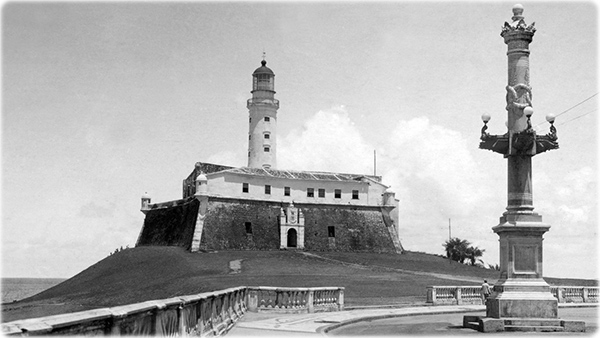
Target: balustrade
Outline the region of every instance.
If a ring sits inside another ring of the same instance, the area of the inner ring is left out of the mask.
[[[436,305],[459,304],[483,304],[483,298],[481,294],[481,286],[427,286],[427,302]],[[583,303],[598,302],[599,287],[556,286],[551,286],[550,291],[559,303]]]
[[[287,288],[265,287],[249,287],[249,299],[248,301],[249,311],[272,311],[292,313],[306,313],[343,310],[343,296],[344,288],[335,287],[315,288]]]
[[[144,302],[134,304],[31,319],[19,320],[2,324],[2,334],[7,335],[112,335],[205,336],[209,335],[219,336],[224,334],[248,311],[271,311],[300,313],[344,310],[344,288],[333,287],[315,288],[238,287],[219,291]]]

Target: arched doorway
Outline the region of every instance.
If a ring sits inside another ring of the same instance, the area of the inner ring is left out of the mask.
[[[289,229],[287,235],[287,247],[297,247],[297,232],[296,230],[292,228],[293,229]]]

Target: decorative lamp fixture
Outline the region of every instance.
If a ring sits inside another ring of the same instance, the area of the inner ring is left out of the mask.
[[[482,114],[481,118],[484,123],[484,125],[481,130],[481,139],[485,138],[486,137],[490,135],[485,131],[488,129],[487,124],[491,118],[491,117],[489,114],[485,113],[483,114]]]
[[[530,119],[533,113],[534,112],[532,107],[530,106],[528,106],[523,109],[523,112],[527,118],[527,129],[528,131],[532,129],[531,123]]]

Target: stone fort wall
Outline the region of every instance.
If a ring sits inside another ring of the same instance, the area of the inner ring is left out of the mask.
[[[136,246],[180,246],[190,250],[195,227],[197,215],[200,203],[195,197],[182,200],[176,201],[175,205],[160,207],[148,210]]]
[[[304,249],[311,251],[340,251],[397,252],[380,207],[370,206],[352,206],[302,203],[294,205],[304,213]],[[287,203],[271,201],[234,199],[235,198],[209,197],[199,250],[278,250],[280,246],[280,217],[282,207],[287,207]],[[193,239],[200,203],[196,198],[191,197],[173,202],[157,205],[146,212],[146,217],[136,246],[180,246],[189,250]]]
[[[358,251],[381,252],[396,252],[394,244],[379,207],[359,206],[349,206],[314,204],[295,204],[304,214],[305,223],[304,240],[304,249],[312,251]],[[279,216],[283,205],[279,202],[245,200],[210,197],[208,210],[204,225],[204,229],[200,246],[201,250],[247,249],[268,250],[274,250],[279,249],[280,240],[279,236]]]

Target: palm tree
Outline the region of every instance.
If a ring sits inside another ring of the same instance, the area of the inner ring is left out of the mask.
[[[476,247],[471,246],[467,248],[466,253],[466,258],[470,261],[470,265],[475,266],[477,263],[477,261],[483,263],[481,259],[478,259],[483,256],[483,252],[486,250],[478,249],[480,248]]]
[[[445,247],[447,257],[452,260],[462,263],[468,258],[467,251],[470,246],[470,241],[460,239],[455,237],[448,240],[442,245]]]

